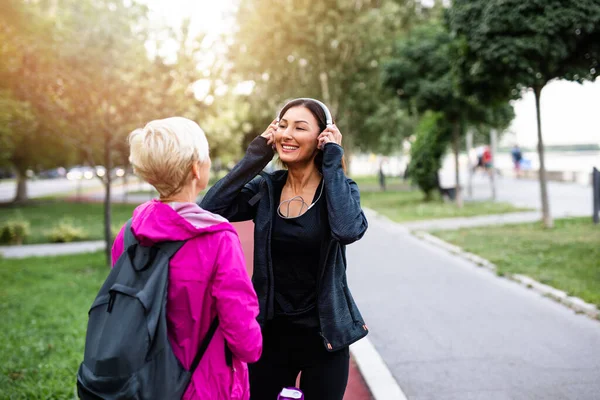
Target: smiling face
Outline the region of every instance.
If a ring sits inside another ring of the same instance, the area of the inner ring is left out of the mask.
[[[318,143],[317,139],[321,131],[317,120],[310,110],[303,106],[296,106],[287,110],[281,118],[275,136],[275,142],[276,150],[282,162],[289,166],[295,164],[302,164],[312,162],[318,151]]]

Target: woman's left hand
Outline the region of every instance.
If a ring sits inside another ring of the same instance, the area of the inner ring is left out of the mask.
[[[335,143],[341,146],[342,140],[342,135],[341,133],[335,124],[327,125],[327,128],[319,135],[318,140],[318,148],[322,150],[327,143]]]

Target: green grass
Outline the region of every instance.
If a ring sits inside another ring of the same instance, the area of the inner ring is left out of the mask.
[[[507,203],[485,202],[465,202],[464,207],[460,210],[452,202],[444,202],[438,198],[429,202],[424,202],[422,193],[417,190],[405,190],[401,191],[373,192],[365,191],[361,191],[361,202],[363,206],[370,208],[380,213],[397,222],[403,222],[420,220],[477,216],[481,215],[500,214],[522,211],[527,211],[524,209],[515,207]]]
[[[499,274],[522,274],[581,298],[600,307],[600,226],[594,226],[589,218],[555,220],[555,228],[550,230],[545,229],[538,223],[467,229],[434,233],[440,238],[464,248],[466,251],[480,255],[497,265]]]
[[[103,253],[15,260],[0,258],[0,314],[2,321],[0,325],[1,338],[0,345],[0,399],[19,400],[74,399],[77,366],[82,362],[88,310],[108,271],[105,265]]]
[[[351,177],[358,185],[362,193],[363,192],[376,191],[380,191],[379,180],[378,176],[361,176],[359,177]],[[389,190],[410,190],[410,183],[406,181],[399,177],[386,177],[386,188]]]
[[[86,240],[98,240],[103,239],[103,203],[80,203],[61,201],[44,201],[21,206],[5,206],[0,208],[0,226],[5,220],[15,219],[24,219],[30,222],[31,235],[24,242],[30,244],[47,242],[47,232],[57,225],[60,220],[66,217],[71,219],[75,226],[83,228],[87,235]],[[112,204],[112,227],[121,227],[131,216],[132,212],[136,205],[124,204]]]

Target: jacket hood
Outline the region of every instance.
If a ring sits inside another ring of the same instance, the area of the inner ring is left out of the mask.
[[[234,228],[230,225],[226,219],[203,209],[194,203],[163,203],[158,200],[152,200],[139,206],[134,210],[132,224],[132,231],[139,242],[144,246],[149,246],[157,242],[187,240],[206,233],[229,230],[235,232]]]

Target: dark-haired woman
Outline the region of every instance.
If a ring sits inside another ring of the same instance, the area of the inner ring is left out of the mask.
[[[307,400],[342,400],[347,383],[349,367],[349,345],[367,335],[368,331],[347,286],[345,246],[361,238],[367,229],[367,221],[360,205],[359,191],[356,183],[346,177],[344,170],[342,136],[325,105],[313,99],[297,99],[286,104],[276,119],[265,132],[251,143],[243,159],[207,193],[201,204],[204,209],[217,213],[232,221],[255,220],[253,284],[259,298],[260,312],[258,319],[263,331],[263,353],[259,362],[250,366],[250,382],[251,400],[274,400],[283,387],[295,386],[297,375],[301,373],[300,386]],[[286,169],[269,174],[262,171],[271,160],[275,151]]]

